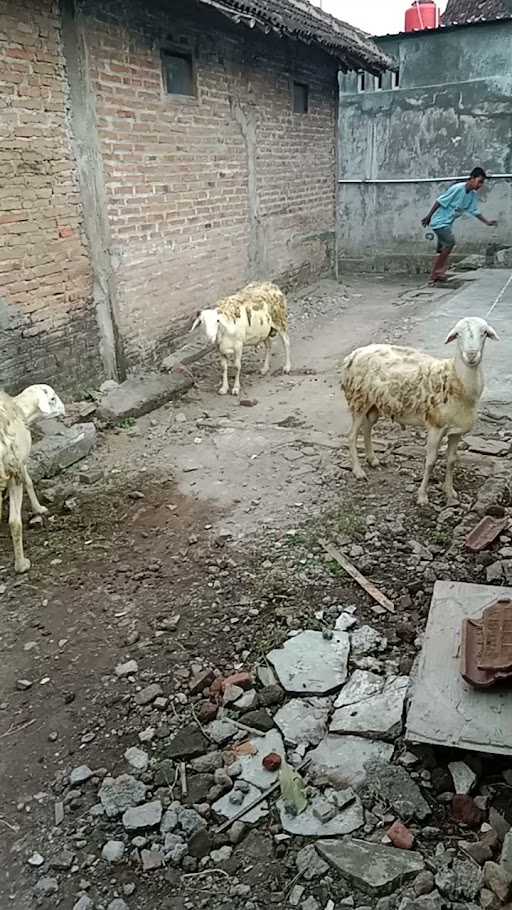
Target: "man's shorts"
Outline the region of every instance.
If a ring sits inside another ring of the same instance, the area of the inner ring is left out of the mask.
[[[437,252],[440,253],[444,251],[453,249],[455,245],[455,238],[452,230],[449,226],[448,227],[433,230],[437,238]]]

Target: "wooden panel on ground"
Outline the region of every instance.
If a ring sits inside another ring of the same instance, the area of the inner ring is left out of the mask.
[[[499,596],[512,597],[512,588],[442,581],[435,584],[423,647],[415,680],[407,722],[406,736],[409,741],[512,756],[512,689],[477,690],[465,683],[460,674],[460,649],[462,621],[467,617],[479,618],[484,608]]]

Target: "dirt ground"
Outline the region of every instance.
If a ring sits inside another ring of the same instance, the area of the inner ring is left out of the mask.
[[[403,341],[425,305],[434,305],[419,284],[355,280],[342,286],[326,281],[294,296],[291,302],[292,375],[280,375],[281,353],[276,343],[271,376],[259,377],[259,354],[244,357],[241,402],[215,395],[221,373],[213,357],[189,368],[197,382],[185,399],[101,436],[96,454],[53,482],[40,485],[52,512],[45,525],[27,525],[24,539],[34,568],[23,578],[13,576],[7,526],[2,525],[0,663],[0,907],[21,910],[37,905],[32,889],[43,873],[59,880],[59,892],[41,899],[41,906],[71,908],[84,892],[102,909],[119,894],[137,910],[288,906],[286,896],[296,873],[292,843],[277,841],[275,816],[249,833],[216,876],[214,895],[200,878],[170,868],[144,875],[132,860],[114,871],[99,859],[102,845],[113,833],[89,813],[101,777],[125,771],[124,752],[148,725],[157,730],[151,749],[163,753],[170,734],[193,717],[194,700],[187,695],[189,676],[208,666],[226,675],[242,667],[250,670],[294,628],[323,628],[335,608],[355,605],[357,617],[387,634],[389,660],[401,673],[409,673],[421,639],[433,584],[437,577],[484,581],[487,559],[468,555],[453,536],[486,479],[496,473],[498,459],[467,455],[457,477],[461,507],[445,510],[437,470],[430,509],[418,510],[413,499],[422,471],[421,437],[382,425],[376,433],[385,464],[363,488],[352,479],[341,437],[350,426],[336,375],[337,362],[355,346],[377,339]],[[318,542],[321,535],[341,543],[362,570],[397,604],[397,616],[375,615],[370,599],[326,556]],[[169,703],[161,710],[134,707],[133,688],[159,682]],[[341,881],[329,879],[310,888],[323,907],[328,899],[342,900],[350,893]],[[95,770],[91,783],[70,795],[66,780],[71,769],[83,765]],[[138,663],[135,681],[115,676],[115,666],[132,658]],[[486,436],[511,439],[508,422],[481,426]],[[54,802],[64,795],[65,821],[54,824]],[[65,849],[75,856],[68,866],[51,863]],[[27,862],[36,850],[45,861],[41,868]]]

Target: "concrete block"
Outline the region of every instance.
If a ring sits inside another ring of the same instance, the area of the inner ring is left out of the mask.
[[[162,361],[161,368],[163,372],[171,372],[181,364],[185,365],[197,361],[207,354],[213,347],[206,343],[201,332],[198,335],[185,343],[176,350],[172,352]]]
[[[68,427],[56,421],[46,421],[43,428],[44,434],[38,441],[34,442],[28,465],[30,475],[35,481],[44,477],[52,478],[68,467],[86,457],[96,445],[96,429],[93,423],[76,424],[72,427]]]
[[[193,383],[190,377],[177,373],[167,376],[160,374],[149,374],[140,378],[130,378],[103,395],[98,408],[98,416],[107,423],[114,424],[124,419],[142,416],[178,397],[190,389]]]

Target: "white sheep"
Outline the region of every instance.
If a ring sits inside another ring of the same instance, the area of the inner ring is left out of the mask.
[[[215,308],[199,311],[192,327],[192,332],[201,324],[209,341],[217,346],[221,358],[223,377],[219,393],[223,396],[229,392],[228,375],[228,358],[233,356],[236,372],[231,394],[238,395],[240,391],[240,379],[242,352],[244,346],[254,346],[264,342],[265,348],[265,359],[261,372],[263,376],[269,371],[271,354],[272,338],[278,333],[283,344],[285,355],[284,373],[290,373],[290,349],[288,333],[288,318],[286,298],[279,288],[271,282],[250,284],[237,293],[220,301]]]
[[[24,574],[30,567],[30,561],[24,557],[23,546],[22,521],[21,515],[24,487],[26,487],[31,506],[35,514],[41,515],[46,513],[47,509],[39,503],[27,467],[27,462],[31,449],[31,438],[30,425],[40,417],[59,417],[65,414],[64,404],[49,385],[31,385],[14,398],[0,391],[0,519],[1,517],[3,493],[7,490],[9,494],[9,522],[15,557],[15,572]]]
[[[428,504],[427,487],[437,458],[442,438],[448,436],[447,465],[444,490],[450,504],[458,499],[452,484],[457,447],[463,435],[470,431],[473,426],[484,385],[481,363],[486,339],[499,340],[497,333],[483,318],[465,317],[456,323],[444,343],[457,342],[457,349],[453,359],[438,359],[412,348],[381,344],[374,344],[354,350],[344,361],[341,384],[352,415],[352,426],[349,438],[353,473],[359,480],[366,477],[357,455],[357,439],[362,430],[369,466],[374,467],[378,465],[371,438],[372,427],[380,417],[388,417],[403,426],[425,426],[427,430],[426,461],[424,475],[418,494],[418,505]]]

